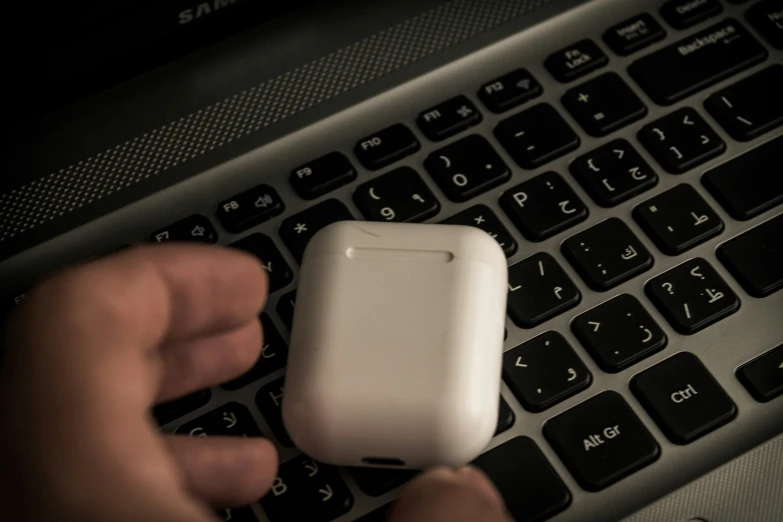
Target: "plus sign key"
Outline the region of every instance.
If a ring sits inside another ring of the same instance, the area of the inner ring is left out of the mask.
[[[486,232],[496,240],[503,249],[507,257],[513,256],[517,249],[517,243],[505,227],[490,208],[484,205],[475,205],[441,222],[441,224],[454,225],[475,226]]]
[[[307,243],[319,230],[332,223],[340,221],[353,220],[353,216],[344,204],[334,199],[329,199],[318,204],[288,218],[283,221],[280,228],[280,234],[284,242],[298,262],[301,262]]]
[[[647,108],[641,100],[616,73],[605,73],[585,83],[566,92],[562,99],[563,103],[569,111],[589,134],[598,137],[605,136],[612,132],[644,117],[647,113]]]
[[[150,239],[154,242],[163,243],[173,241],[181,241],[196,242],[212,244],[218,242],[218,235],[214,228],[206,217],[196,214],[179,221],[167,227],[152,233]]]

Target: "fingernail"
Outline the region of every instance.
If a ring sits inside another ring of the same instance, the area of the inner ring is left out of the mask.
[[[488,500],[492,503],[502,508],[504,506],[504,502],[499,492],[484,473],[476,468],[471,466],[467,466],[457,470],[457,473],[462,479],[467,481]]]

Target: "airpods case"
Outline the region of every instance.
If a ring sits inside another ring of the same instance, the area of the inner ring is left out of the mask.
[[[308,244],[301,266],[282,408],[283,422],[293,441],[306,454],[325,463],[348,466],[392,466],[419,470],[435,465],[461,466],[473,460],[488,446],[496,427],[499,403],[507,289],[507,264],[503,251],[494,239],[479,229],[461,226],[359,222],[338,222],[319,231]]]

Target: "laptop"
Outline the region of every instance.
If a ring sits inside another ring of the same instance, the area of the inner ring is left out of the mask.
[[[288,338],[296,301],[297,270],[304,247],[315,232],[332,222],[346,219],[461,224],[479,227],[497,240],[508,257],[509,287],[501,405],[496,436],[475,464],[489,473],[517,521],[783,521],[783,166],[783,2],[779,0],[476,0],[323,1],[195,0],[159,1],[61,3],[44,14],[24,5],[13,16],[40,48],[16,42],[6,78],[13,78],[0,186],[0,300],[10,310],[37,279],[64,265],[100,257],[134,243],[182,240],[232,245],[263,259],[272,289],[262,320],[266,334],[263,356],[248,375],[155,408],[161,430],[186,434],[264,434],[280,449],[281,465],[275,488],[258,502],[219,513],[226,521],[379,521],[413,473],[396,469],[340,469],[312,462],[292,445],[280,418]]]

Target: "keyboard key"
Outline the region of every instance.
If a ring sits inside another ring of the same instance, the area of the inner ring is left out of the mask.
[[[490,111],[497,113],[502,113],[542,94],[542,87],[534,77],[525,69],[517,69],[482,86],[478,95]]]
[[[500,122],[494,130],[496,137],[516,162],[523,168],[532,170],[578,148],[580,140],[558,112],[550,104],[542,103]]]
[[[509,291],[507,300],[508,314],[514,323],[521,328],[532,328],[561,313],[576,306],[581,300],[581,295],[579,291],[552,256],[546,253],[538,253],[514,265],[509,267],[508,280]]]
[[[288,218],[283,221],[280,228],[280,234],[284,242],[293,255],[297,262],[301,262],[307,243],[320,230],[330,224],[338,221],[353,220],[354,218],[345,205],[336,199],[329,199],[318,204]]]
[[[686,251],[721,233],[724,228],[723,222],[707,203],[691,185],[681,184],[656,196],[635,208],[633,212],[634,217],[647,234],[664,253],[674,256]]]
[[[412,169],[408,167],[401,167],[372,180],[359,186],[354,193],[354,202],[367,219],[374,221],[407,222],[422,222],[437,214],[440,210],[440,205],[434,195],[418,174]]]
[[[687,106],[643,127],[637,137],[667,172],[675,174],[683,173],[723,153],[726,149],[726,145],[695,110]]]
[[[497,427],[494,435],[496,436],[506,431],[512,427],[515,421],[515,416],[505,399],[501,395],[499,410]]]
[[[614,26],[605,32],[603,36],[604,40],[614,52],[621,56],[625,56],[647,47],[653,43],[661,40],[666,36],[666,32],[656,20],[648,13],[642,13]]]
[[[624,222],[617,218],[610,218],[566,240],[562,246],[563,253],[591,288],[597,291],[604,291],[614,287],[650,269],[653,264],[653,257]]]
[[[261,501],[262,507],[271,522],[328,522],[348,512],[353,504],[353,499],[345,484],[334,467],[316,462],[304,455],[301,455],[281,465],[269,493]]]
[[[269,293],[274,292],[286,286],[292,282],[294,274],[271,239],[263,234],[257,233],[244,238],[237,242],[233,243],[230,247],[242,250],[256,256],[261,262],[268,276],[269,282]]]
[[[545,62],[545,66],[554,77],[561,82],[566,83],[583,76],[596,69],[606,65],[609,62],[607,57],[594,42],[588,39],[584,39],[575,43],[568,47],[560,50],[548,57]]]
[[[28,294],[26,293],[22,293],[17,295],[12,299],[13,305],[13,306],[17,306],[19,305],[27,298]]]
[[[783,395],[783,344],[741,367],[737,372],[737,377],[758,402],[768,402]]]
[[[741,305],[737,296],[706,260],[696,257],[672,269],[653,279],[644,286],[648,296],[677,331],[686,335],[693,334],[736,312]]]
[[[623,398],[617,392],[607,391],[596,396],[547,422],[543,429],[545,436],[581,486],[588,491],[600,491],[657,460],[661,451],[655,440]]]
[[[632,146],[625,139],[616,139],[583,156],[579,157],[571,163],[570,170],[574,176],[597,203],[604,207],[611,207],[619,204],[655,186],[658,182],[658,177],[653,170]]]
[[[482,118],[481,114],[475,106],[467,97],[460,95],[427,110],[421,113],[417,120],[417,124],[424,134],[432,141],[440,141],[457,134],[481,122]]]
[[[231,436],[260,437],[261,433],[246,407],[236,402],[230,402],[177,428],[176,433],[185,434],[192,437]]]
[[[779,0],[764,0],[752,6],[747,12],[746,17],[749,23],[773,46],[778,49],[783,49],[783,3]]]
[[[301,198],[308,200],[312,200],[349,183],[356,179],[357,175],[356,171],[347,157],[339,152],[332,152],[297,168],[293,170],[290,176],[290,182]]]
[[[232,508],[219,510],[216,515],[222,520],[226,522],[257,522],[257,519],[250,507],[242,507],[240,508]]]
[[[355,147],[355,155],[365,167],[371,170],[378,170],[416,152],[420,149],[420,143],[409,129],[404,124],[395,124],[359,141]]]
[[[551,330],[506,352],[503,358],[503,376],[506,383],[525,409],[534,412],[541,412],[589,387],[592,381],[592,375],[562,335]]]
[[[717,252],[718,257],[749,294],[755,297],[766,297],[783,288],[783,213],[775,217],[720,246]]]
[[[233,233],[240,233],[283,213],[284,205],[280,197],[272,187],[265,185],[259,185],[219,204],[216,212],[218,219],[226,230]]]
[[[762,45],[744,28],[736,20],[726,19],[710,27],[639,59],[628,68],[631,75],[657,104],[670,105],[719,82],[766,59],[768,54]]]
[[[476,205],[465,210],[441,222],[443,224],[469,226],[473,226],[485,231],[496,240],[503,249],[507,257],[512,256],[517,250],[517,243],[505,227],[490,208],[484,205]]]
[[[780,94],[783,90],[783,65],[776,64],[744,79],[737,83],[710,96],[705,102],[705,106],[710,113],[727,131],[737,141],[749,141],[783,124],[783,98]]]
[[[588,215],[588,210],[573,190],[558,173],[548,172],[531,179],[505,192],[500,199],[500,205],[523,235],[531,241],[542,241],[585,220]]]
[[[485,138],[478,135],[471,135],[431,154],[425,161],[424,166],[439,186],[450,200],[458,202],[463,202],[502,184],[511,177],[511,171]]]
[[[356,482],[358,487],[367,495],[375,497],[383,495],[403,485],[415,477],[419,472],[411,470],[381,469],[376,468],[351,468],[350,471]]]
[[[711,374],[696,356],[688,352],[680,352],[636,376],[631,380],[631,389],[643,406],[670,440],[676,444],[688,444],[727,423],[737,416],[737,407]]]
[[[295,290],[282,296],[278,302],[276,309],[279,316],[286,326],[291,330],[293,321],[295,304],[296,302],[296,292]]]
[[[783,146],[783,135],[713,168],[702,176],[702,181],[705,186],[733,218],[740,220],[748,220],[780,204],[783,200],[783,178],[780,174],[780,151]]]
[[[616,73],[606,73],[592,79],[585,83],[566,92],[562,99],[564,105],[590,135],[598,137],[605,136],[612,132],[644,117],[647,113],[647,108],[639,98]]]
[[[604,371],[612,373],[618,372],[663,349],[667,343],[667,338],[664,332],[636,298],[627,294],[622,294],[598,306],[575,318],[571,325],[574,332],[593,358]]]
[[[257,406],[273,435],[282,446],[289,447],[295,447],[284,425],[282,418],[282,401],[284,393],[284,377],[282,377],[262,387],[257,393],[255,398]]]
[[[257,362],[249,371],[233,380],[221,385],[222,388],[229,390],[236,390],[271,374],[285,366],[287,361],[288,349],[281,336],[269,318],[266,314],[262,314],[260,319],[263,330],[263,345],[261,353]]]
[[[213,244],[218,241],[218,235],[208,219],[201,215],[192,215],[152,234],[149,240],[160,243],[184,241],[202,243]]]
[[[527,437],[516,437],[484,454],[474,462],[475,466],[484,471],[494,484],[504,500],[508,511],[514,520],[535,522],[548,519],[565,510],[571,503],[572,498],[571,493],[533,440]]]
[[[722,5],[716,0],[670,0],[663,5],[660,11],[662,16],[669,24],[678,29],[686,29],[719,14],[723,11]]]
[[[206,405],[210,400],[212,394],[209,389],[204,389],[192,393],[184,397],[156,405],[153,409],[153,415],[159,425],[169,424],[168,423]]]
[[[390,512],[391,504],[387,504],[369,513],[354,522],[386,522]]]

